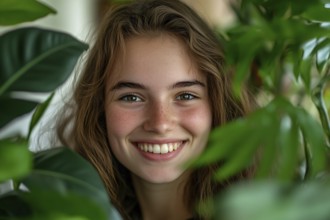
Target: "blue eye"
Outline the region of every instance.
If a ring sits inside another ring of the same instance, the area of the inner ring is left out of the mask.
[[[139,97],[135,95],[126,95],[122,97],[119,99],[119,100],[127,102],[142,102],[143,100]]]
[[[179,95],[179,97],[178,95],[176,99],[179,100],[185,101],[190,100],[196,99],[197,97],[196,96],[189,93],[183,93]]]

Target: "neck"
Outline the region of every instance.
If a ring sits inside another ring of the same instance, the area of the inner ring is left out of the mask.
[[[187,219],[193,215],[189,212],[184,202],[184,187],[187,179],[187,175],[183,175],[175,181],[168,183],[156,184],[147,182],[138,177],[133,174],[133,184],[136,191],[137,196],[140,206],[144,220],[149,220],[153,219],[166,220]]]

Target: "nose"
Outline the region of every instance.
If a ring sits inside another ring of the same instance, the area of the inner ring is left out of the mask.
[[[148,108],[146,111],[146,119],[143,126],[146,131],[151,132],[162,134],[172,130],[174,126],[176,118],[175,113],[173,109],[171,109],[170,104],[160,103],[152,103]]]

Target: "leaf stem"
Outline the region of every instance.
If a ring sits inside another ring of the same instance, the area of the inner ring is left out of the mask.
[[[305,138],[303,138],[303,140],[304,152],[306,165],[304,177],[303,179],[306,180],[308,180],[310,176],[311,160],[312,160],[311,155],[311,153],[308,148],[307,143]],[[302,136],[305,137],[305,135]]]
[[[312,94],[312,100],[318,111],[321,123],[325,133],[327,139],[327,143],[329,146],[330,140],[330,129],[329,116],[328,111],[325,104],[323,96],[325,87],[330,79],[330,62],[328,62],[325,66],[323,70],[322,69],[323,76],[316,87],[313,89]]]

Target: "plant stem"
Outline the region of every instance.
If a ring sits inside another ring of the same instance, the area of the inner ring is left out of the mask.
[[[304,178],[302,179],[307,180],[308,180],[310,176],[310,172],[311,160],[312,160],[311,158],[311,154],[308,148],[307,143],[305,138],[303,138],[303,140],[304,152],[306,165],[304,166],[306,167],[305,170]]]
[[[330,132],[329,115],[323,98],[324,90],[327,84],[330,79],[330,63],[328,62],[322,72],[323,77],[322,77],[317,86],[313,89],[312,96],[312,100],[318,111],[320,119],[327,139],[327,144],[329,144],[330,142]]]

